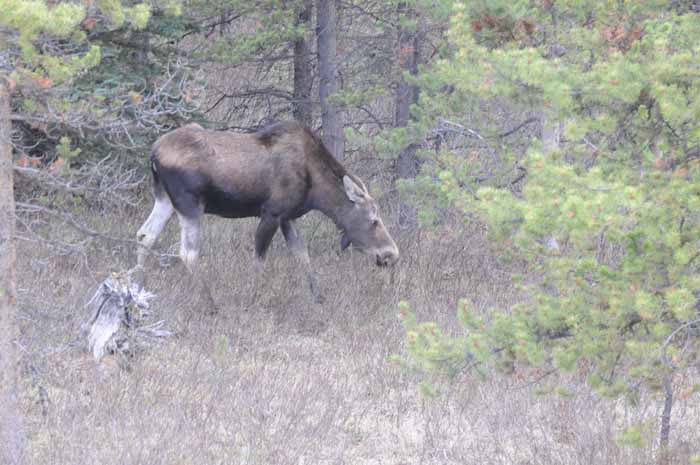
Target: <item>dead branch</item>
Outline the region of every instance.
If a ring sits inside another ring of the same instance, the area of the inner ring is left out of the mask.
[[[86,307],[90,309],[89,318],[81,327],[80,339],[85,339],[87,348],[98,363],[105,355],[112,354],[117,355],[120,360],[131,358],[160,338],[172,336],[173,332],[163,329],[165,322],[161,320],[149,322],[152,318],[149,301],[156,296],[140,287],[132,281],[128,273],[114,273],[102,282]]]

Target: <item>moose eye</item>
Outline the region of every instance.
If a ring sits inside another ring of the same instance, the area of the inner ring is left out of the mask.
[[[377,228],[379,225],[379,220],[375,219],[374,221],[373,219],[371,223],[373,228]]]

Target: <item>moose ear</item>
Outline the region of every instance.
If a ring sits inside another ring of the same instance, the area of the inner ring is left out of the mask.
[[[352,202],[356,203],[367,197],[367,190],[363,184],[359,184],[347,175],[343,176],[343,182],[345,190],[347,196]]]
[[[340,244],[341,248],[341,250],[344,250],[348,248],[348,247],[351,243],[351,241],[346,233],[343,233]]]

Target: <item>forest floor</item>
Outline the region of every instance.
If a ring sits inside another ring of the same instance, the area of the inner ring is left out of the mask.
[[[509,282],[509,264],[499,263],[479,227],[465,233],[463,225],[432,232],[394,231],[403,256],[393,270],[379,270],[363,254],[339,252],[336,234],[329,221],[315,215],[301,221],[325,298],[324,304],[311,303],[304,276],[278,236],[262,273],[254,273],[253,250],[254,222],[206,218],[203,248],[204,272],[220,311],[208,316],[181,265],[162,266],[154,257],[149,262],[147,289],[157,294],[152,310],[177,335],[149,348],[131,361],[127,369],[98,367],[82,347],[73,344],[87,315],[86,303],[109,272],[128,269],[136,259],[132,244],[108,244],[72,257],[51,256],[43,245],[19,241],[19,293],[24,356],[22,388],[29,463],[60,465],[118,464],[122,465],[291,464],[652,464],[661,401],[648,393],[637,406],[598,398],[577,375],[567,381],[571,397],[537,395],[548,379],[501,375],[486,379],[464,373],[451,383],[438,383],[442,394],[432,399],[421,395],[416,376],[389,362],[391,355],[404,355],[405,332],[397,313],[399,300],[407,300],[421,321],[434,320],[449,333],[461,331],[456,320],[457,298],[468,298],[476,312],[504,310],[523,297]],[[672,445],[677,463],[687,463],[700,442],[700,406],[697,402],[677,402],[673,415]],[[640,448],[622,447],[615,439],[626,426],[643,423],[646,445]],[[111,227],[111,235],[130,238],[138,228],[138,215],[127,215]],[[159,252],[177,252],[177,221],[172,221],[159,243]]]

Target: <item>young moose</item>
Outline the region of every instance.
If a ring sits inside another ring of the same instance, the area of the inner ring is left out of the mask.
[[[139,246],[137,268],[142,271],[147,254],[173,213],[177,214],[181,230],[180,256],[190,272],[195,274],[199,255],[201,218],[204,212],[228,218],[260,217],[255,237],[256,256],[263,259],[275,233],[280,227],[290,249],[307,267],[312,293],[318,301],[319,296],[309,265],[308,252],[292,221],[312,210],[319,210],[332,219],[342,232],[341,246],[343,250],[351,244],[371,256],[378,266],[394,265],[399,257],[398,248],[379,216],[377,204],[360,179],[348,173],[309,129],[295,122],[273,124],[254,134],[243,134],[209,131],[196,124],[190,124],[165,134],[152,147],[151,158],[155,203],[152,212],[137,234]]]

